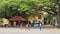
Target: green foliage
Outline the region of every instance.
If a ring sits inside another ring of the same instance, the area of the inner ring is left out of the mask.
[[[1,12],[0,17],[6,17],[5,16],[9,18],[14,15],[20,14],[18,15],[22,14],[25,15],[23,14],[32,15],[36,15],[38,13],[34,10],[37,10],[34,8],[40,8],[38,7],[44,6],[48,7],[47,10],[48,8],[51,9],[47,6],[51,6],[54,1],[55,3],[59,1],[59,0],[58,1],[56,0],[55,1],[51,0],[0,0],[0,14]],[[38,14],[39,16],[39,13]],[[2,15],[3,16],[1,16],[1,15]]]

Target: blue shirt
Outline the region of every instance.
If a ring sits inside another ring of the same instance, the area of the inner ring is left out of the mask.
[[[42,23],[40,21],[38,24],[39,27],[42,27]]]

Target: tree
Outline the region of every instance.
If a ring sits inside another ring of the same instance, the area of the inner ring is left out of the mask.
[[[26,0],[1,0],[0,5],[1,3],[0,8],[0,10],[1,12],[5,12],[5,16],[8,17],[15,15],[19,13],[21,13],[29,15],[35,15],[35,11],[36,13],[35,8],[41,7],[39,6],[44,6],[42,4],[44,3],[45,4],[50,0],[45,0],[47,1],[43,0],[44,1],[39,0],[28,0],[30,1]],[[9,13],[9,14],[8,15],[8,13]]]
[[[10,18],[15,15],[21,15],[25,17],[30,16],[30,15],[35,16],[37,14],[39,17],[40,13],[38,13],[42,11],[35,11],[38,10],[42,9],[50,14],[52,14],[54,16],[59,16],[57,17],[58,19],[57,18],[58,22],[59,22],[60,17],[59,19],[60,15],[60,11],[59,13],[60,9],[59,11],[60,7],[60,3],[58,3],[60,0],[0,0],[0,14],[1,12],[0,17],[5,17],[6,16],[8,18]],[[58,6],[59,8],[56,7]],[[57,9],[58,11],[55,10]],[[3,13],[4,13],[4,14],[3,15]],[[57,14],[59,15],[56,15]],[[1,15],[2,15],[3,16],[1,16]]]

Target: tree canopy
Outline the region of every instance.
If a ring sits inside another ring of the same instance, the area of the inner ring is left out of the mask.
[[[0,17],[6,17],[4,16],[9,17],[10,17],[14,15],[20,15],[18,14],[27,15],[35,15],[37,13],[36,9],[40,9],[42,7],[44,10],[45,11],[49,13],[53,14],[57,12],[56,9],[58,8],[56,8],[58,3],[60,0],[0,0],[0,14],[1,12]]]

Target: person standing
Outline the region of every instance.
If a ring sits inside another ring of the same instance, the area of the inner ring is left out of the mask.
[[[35,21],[33,21],[31,25],[33,27],[34,27]]]
[[[42,23],[43,22],[39,21],[38,26],[40,28],[40,32],[42,28]]]
[[[27,28],[30,32],[30,27],[29,29],[30,25],[30,22],[27,21],[26,24],[26,30]]]

